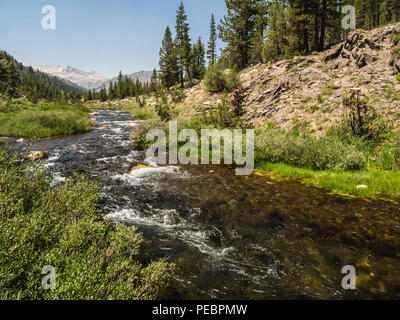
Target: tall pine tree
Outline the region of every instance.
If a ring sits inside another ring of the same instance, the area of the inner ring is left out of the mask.
[[[264,62],[263,56],[262,51],[263,53],[263,45],[265,41],[265,36],[267,29],[267,25],[268,19],[267,21],[269,7],[269,3],[266,1],[258,1],[256,4],[256,14],[254,18],[254,34],[252,38],[251,45],[251,49],[250,58],[252,63],[260,63]]]
[[[207,55],[209,65],[214,65],[216,62],[216,44],[217,38],[215,20],[214,15],[213,13],[211,17],[210,28],[210,36],[208,44]]]
[[[160,50],[160,58],[159,62],[160,68],[160,78],[164,86],[168,89],[177,83],[178,73],[179,72],[176,52],[172,38],[171,30],[167,26],[164,36],[164,38],[162,42],[162,46]]]
[[[184,87],[185,73],[191,83],[192,81],[192,77],[190,71],[190,67],[192,63],[192,59],[191,50],[192,48],[191,44],[191,40],[189,36],[189,26],[187,22],[187,17],[183,3],[182,1],[177,11],[176,22],[176,36],[175,43],[178,61],[179,71],[179,80],[182,88]]]
[[[228,13],[222,20],[218,28],[219,32],[219,36],[227,45],[224,52],[231,62],[233,67],[240,69],[244,68],[249,65],[252,46],[252,39],[254,35],[255,23],[254,19],[257,14],[257,4],[265,1],[255,0],[225,0]]]
[[[200,37],[199,37],[198,41],[193,45],[193,54],[192,52],[193,58],[193,65],[192,70],[193,78],[195,79],[202,80],[204,76],[206,70],[205,65],[205,49]]]

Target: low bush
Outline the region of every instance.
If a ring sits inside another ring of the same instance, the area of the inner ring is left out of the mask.
[[[396,45],[400,43],[400,33],[398,34],[394,37],[394,42],[393,40],[394,44],[395,45]]]
[[[372,154],[371,158],[372,162],[372,165],[379,169],[396,171],[400,169],[400,137],[394,137],[393,139],[389,139],[377,146],[377,147]]]
[[[173,266],[161,260],[152,262],[145,266],[141,265],[138,257],[142,236],[133,228],[122,225],[114,225],[109,221],[102,221],[102,213],[98,207],[99,194],[96,184],[86,178],[77,176],[58,187],[51,189],[44,171],[18,162],[18,156],[10,156],[4,150],[0,155],[0,300],[29,299],[84,300],[101,299],[156,299],[160,291],[166,284],[173,271]],[[56,274],[56,290],[42,290],[42,281],[45,275],[41,273],[43,266],[54,266]]]
[[[131,140],[133,141],[133,145],[137,148],[142,150],[147,148],[148,147],[154,143],[152,142],[148,142],[146,138],[147,135],[150,130],[154,129],[158,129],[162,130],[167,133],[168,131],[168,123],[161,120],[161,119],[156,118],[154,119],[150,119],[143,122],[138,126],[131,132]]]
[[[367,159],[364,153],[358,150],[354,145],[348,144],[333,136],[326,136],[322,138],[318,138],[308,134],[301,134],[295,130],[287,132],[270,126],[266,126],[255,130],[255,161],[258,162],[266,161],[274,163],[284,163],[298,167],[310,168],[316,170],[340,169],[347,170],[358,170],[364,168],[367,163]]]
[[[230,92],[234,90],[238,86],[239,82],[239,76],[235,71],[231,70],[223,70],[217,66],[211,66],[207,71],[205,75],[204,81],[206,88],[209,93],[217,93]]]
[[[348,92],[344,95],[343,102],[345,108],[344,119],[343,117],[344,126],[351,128],[353,135],[363,138],[364,140],[380,142],[385,140],[387,133],[391,131],[391,126],[376,110],[368,104],[368,100],[356,90],[353,90]]]
[[[182,88],[177,88],[175,87],[170,90],[171,99],[173,103],[178,103],[182,101],[185,97],[185,96],[184,92]]]
[[[242,113],[238,113],[239,111],[234,108],[228,100],[225,97],[222,101],[208,111],[205,111],[202,117],[197,118],[197,122],[202,124],[206,126],[209,126],[217,128],[240,128],[244,127],[244,123],[241,117]]]

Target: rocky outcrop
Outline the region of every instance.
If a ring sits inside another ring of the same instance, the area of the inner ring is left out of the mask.
[[[341,118],[343,109],[342,102],[344,93],[351,88],[360,88],[362,93],[369,98],[369,103],[385,116],[393,121],[395,125],[400,128],[400,83],[393,74],[400,73],[400,49],[395,48],[394,39],[400,32],[400,22],[370,31],[356,30],[349,33],[344,42],[325,52],[271,63],[257,65],[242,71],[240,78],[245,97],[243,102],[246,112],[244,117],[257,127],[269,122],[273,122],[286,129],[301,125],[306,125],[317,134],[321,134]],[[204,85],[202,84],[185,91],[185,99],[177,106],[186,111],[187,116],[201,114],[206,110],[216,105],[221,96],[216,94],[211,95],[206,92]]]
[[[399,74],[400,72],[400,46],[392,49],[390,63],[389,63],[393,68],[395,74]]]

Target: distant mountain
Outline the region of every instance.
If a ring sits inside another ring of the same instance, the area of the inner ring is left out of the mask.
[[[136,81],[136,79],[143,83],[150,82],[153,71],[142,71],[134,73],[133,73],[127,76],[131,79]],[[114,78],[113,77],[113,81],[115,79],[116,80],[117,78],[118,77]]]
[[[134,73],[128,75],[129,78],[135,81],[137,79],[141,82],[143,83],[150,82],[153,71],[142,71]],[[107,88],[108,88],[109,83],[111,80],[114,84],[117,81],[118,77],[118,76],[106,81],[100,86],[95,89],[98,90],[104,87]]]
[[[103,86],[103,84],[110,80],[98,74],[94,71],[90,72],[83,71],[69,66],[65,67],[59,66],[53,66],[45,65],[43,66],[34,66],[33,68],[56,77],[66,80],[75,84],[87,90],[91,89],[95,89]]]

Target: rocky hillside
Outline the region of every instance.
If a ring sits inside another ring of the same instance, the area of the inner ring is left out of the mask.
[[[340,44],[325,52],[256,66],[244,70],[241,74],[241,85],[245,92],[245,100],[246,116],[256,127],[272,121],[287,129],[297,124],[306,124],[317,133],[321,133],[342,116],[342,97],[346,90],[353,88],[360,88],[362,92],[379,111],[394,122],[396,126],[400,128],[400,82],[396,78],[396,72],[400,71],[400,50],[395,48],[394,39],[400,32],[400,23],[369,31],[355,30],[350,33],[345,42]],[[210,95],[206,92],[203,83],[185,91],[186,97],[178,107],[186,110],[186,115],[193,115],[213,106],[221,99],[221,95]]]

